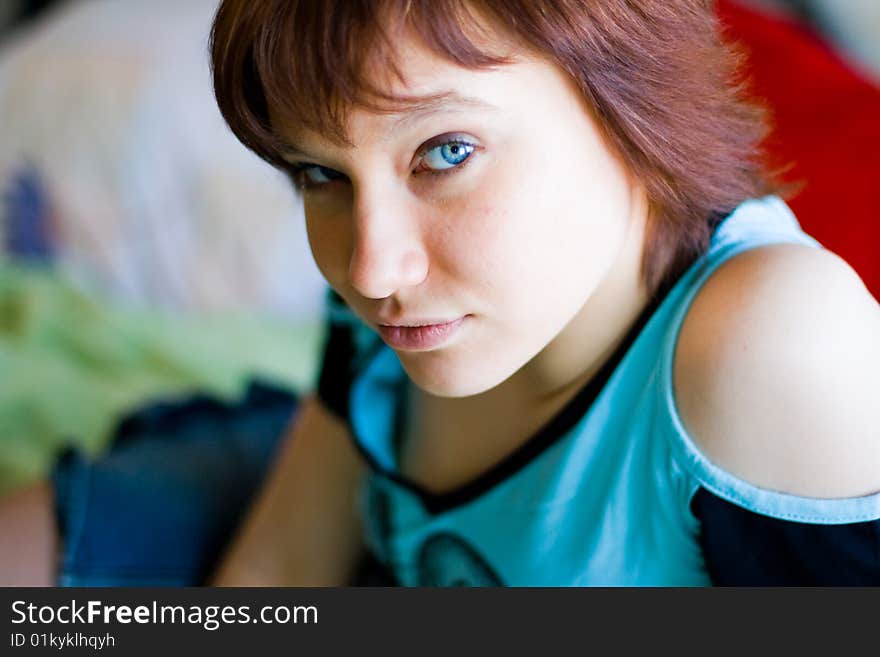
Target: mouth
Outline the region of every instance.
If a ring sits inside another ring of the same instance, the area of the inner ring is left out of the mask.
[[[450,321],[435,321],[422,324],[413,322],[413,325],[385,325],[381,324],[378,326],[381,337],[392,348],[411,351],[422,351],[436,348],[447,342],[453,335],[457,333],[464,322],[471,316],[467,315]]]
[[[416,328],[430,326],[438,326],[450,323],[457,320],[416,320],[409,322],[403,322],[395,324],[389,323],[384,323],[378,325],[391,328]]]

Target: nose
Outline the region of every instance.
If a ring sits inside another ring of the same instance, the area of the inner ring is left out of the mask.
[[[363,191],[356,194],[353,209],[353,220],[354,232],[349,265],[349,276],[352,286],[366,298],[377,299],[387,298],[404,288],[420,285],[427,276],[429,261],[416,211],[408,199],[396,197],[392,194],[379,194]]]

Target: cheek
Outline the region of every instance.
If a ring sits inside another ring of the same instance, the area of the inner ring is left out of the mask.
[[[448,213],[444,213],[443,230],[438,234],[433,256],[435,260],[442,253],[443,263],[438,263],[455,278],[478,290],[485,290],[497,286],[500,278],[504,276],[511,265],[510,258],[515,250],[516,238],[515,217],[511,217],[511,209],[501,196],[482,194],[481,198],[462,203]],[[493,189],[490,182],[485,188]]]
[[[480,192],[469,205],[467,212],[471,219],[465,226],[472,248],[481,251],[488,265],[498,258],[504,266],[509,266],[509,258],[528,251],[530,243],[541,235],[541,207],[545,202],[535,185],[535,177],[527,168],[522,166],[522,160],[514,150],[509,158],[492,162],[491,173],[480,180]]]
[[[529,262],[536,253],[551,249],[546,244],[554,238],[546,232],[546,218],[543,211],[547,205],[543,194],[536,193],[534,177],[524,176],[521,167],[495,161],[490,174],[481,178],[478,185],[459,201],[439,210],[431,220],[444,229],[435,233],[434,255],[443,254],[443,268],[470,288],[484,296],[485,301],[492,299],[498,304],[509,304],[515,302],[514,290],[533,280]]]
[[[619,249],[626,223],[626,206],[616,189],[603,189],[610,180],[585,181],[561,168],[546,167],[525,178],[515,172],[487,185],[487,189],[502,190],[470,204],[466,226],[454,233],[457,247],[451,253],[469,254],[459,259],[460,273],[495,311],[526,331],[534,329],[535,323],[554,325],[568,318],[575,309],[586,300],[604,276]]]

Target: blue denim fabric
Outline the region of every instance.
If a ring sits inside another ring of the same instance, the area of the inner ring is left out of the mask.
[[[182,402],[155,404],[126,418],[119,426],[109,451],[94,461],[73,450],[63,453],[52,474],[62,551],[57,580],[59,586],[198,586],[205,581],[262,480],[270,460],[298,406],[295,394],[259,383],[251,383],[242,402],[230,405],[202,395]]]

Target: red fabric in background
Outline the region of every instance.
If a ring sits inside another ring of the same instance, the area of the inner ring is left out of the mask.
[[[742,6],[731,0],[718,0],[718,12],[729,37],[741,43],[748,54],[748,71],[755,95],[765,99],[771,110],[775,129],[767,143],[773,163],[794,165],[783,179],[804,182],[804,188],[788,201],[806,231],[853,266],[876,298],[880,299],[880,86],[859,75],[816,34],[803,25],[787,18],[767,15]]]

